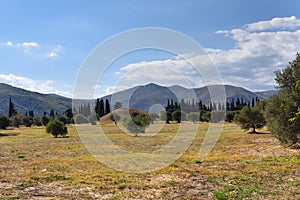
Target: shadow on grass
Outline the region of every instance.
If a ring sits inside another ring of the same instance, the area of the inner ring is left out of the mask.
[[[270,131],[266,131],[262,132],[256,131],[255,132],[251,131],[252,132],[248,132],[248,134],[270,134]]]
[[[16,136],[20,134],[21,133],[0,133],[0,137],[9,136]]]

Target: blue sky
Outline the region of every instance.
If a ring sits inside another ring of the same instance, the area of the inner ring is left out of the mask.
[[[71,0],[58,1],[20,0],[0,0],[1,9],[0,16],[0,81],[19,87],[44,93],[54,93],[71,97],[75,80],[81,65],[91,51],[100,43],[118,33],[135,28],[152,27],[161,27],[175,30],[187,35],[204,47],[210,57],[220,70],[224,83],[245,87],[252,90],[264,90],[273,89],[275,84],[273,72],[286,66],[288,61],[294,58],[296,52],[300,50],[300,18],[299,14],[300,2],[296,0],[292,1],[266,0],[241,1],[235,0],[220,0],[170,1],[166,0],[154,1],[133,1],[127,0],[111,1],[91,0],[87,1]],[[144,66],[154,66],[151,77],[161,75],[158,65],[166,65],[172,61],[172,66],[184,77],[189,78],[185,71],[187,70],[186,66],[177,61],[172,54],[156,50],[144,50],[126,55],[115,61],[108,69],[101,82],[97,83],[97,95],[102,95],[138,84],[145,84],[145,77],[138,74]],[[180,84],[175,78],[167,82],[156,82],[160,84],[169,85]],[[132,80],[131,85],[119,83],[127,78]],[[202,86],[200,82],[194,82],[196,87]],[[135,68],[135,77],[129,72]],[[193,59],[201,59],[195,55]]]

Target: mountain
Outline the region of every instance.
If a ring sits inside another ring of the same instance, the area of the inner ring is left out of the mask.
[[[103,97],[101,98],[108,99],[111,103],[113,109],[114,102],[121,102],[124,108],[135,108],[144,111],[157,107],[166,106],[168,100],[172,100],[180,103],[182,99],[193,101],[200,99],[204,103],[208,105],[210,101],[209,89],[213,90],[216,93],[224,87],[228,101],[232,98],[236,99],[238,97],[243,98],[244,102],[249,102],[256,97],[262,100],[268,99],[272,95],[276,94],[276,90],[265,91],[261,92],[252,92],[241,87],[237,87],[229,85],[222,86],[220,85],[207,86],[199,88],[189,89],[176,85],[168,87],[156,85],[152,83],[146,85],[138,86],[109,95]],[[13,103],[15,104],[15,108],[18,112],[25,113],[26,111],[33,110],[36,116],[42,115],[45,110],[48,114],[52,108],[56,113],[61,113],[72,107],[72,99],[53,94],[43,94],[29,91],[11,86],[6,84],[0,83],[0,114],[4,114],[8,112],[9,98],[12,98]],[[77,100],[74,101],[77,108],[82,104],[90,103],[91,107],[94,107],[94,100]]]
[[[0,82],[0,114],[8,113],[9,98],[11,98],[15,106],[15,108],[18,112],[25,113],[29,111],[29,110],[33,110],[36,116],[42,115],[45,110],[48,114],[52,108],[56,112],[61,113],[67,109],[72,108],[72,100],[58,95],[48,94],[43,94],[35,92],[28,91],[23,89],[14,87]]]
[[[116,102],[121,102],[124,107],[136,108],[144,111],[148,111],[153,105],[158,104],[166,107],[167,100],[172,100],[180,103],[182,99],[191,101],[193,100],[195,101],[199,99],[205,104],[209,104],[211,100],[209,91],[214,91],[215,95],[222,92],[218,92],[225,88],[227,100],[239,98],[243,98],[244,102],[251,102],[252,98],[257,98],[261,100],[265,100],[276,94],[277,90],[273,90],[261,92],[253,92],[240,87],[228,85],[223,86],[219,85],[206,86],[204,87],[191,89],[185,88],[181,86],[176,85],[168,87],[157,85],[152,83],[147,85],[139,86],[126,90],[122,91],[103,97],[105,99],[109,99],[112,106]]]

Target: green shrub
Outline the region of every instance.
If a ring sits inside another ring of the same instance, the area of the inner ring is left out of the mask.
[[[46,116],[42,116],[41,119],[41,121],[42,125],[46,126],[48,124],[49,120],[50,119]]]
[[[143,133],[145,132],[145,128],[150,124],[150,118],[148,114],[133,113],[131,116],[131,117],[126,118],[123,123],[127,130],[136,135],[137,137],[139,133]]]
[[[11,126],[18,128],[22,123],[21,118],[20,116],[14,116],[10,118],[10,122]]]
[[[24,116],[22,119],[22,124],[26,126],[27,127],[31,127],[32,126],[34,122],[33,123],[33,118],[32,117]]]
[[[8,117],[4,116],[0,116],[0,129],[5,129],[9,126],[10,122]]]
[[[83,124],[88,123],[88,121],[85,116],[81,114],[77,114],[74,119],[75,124]]]
[[[90,124],[91,122],[91,125],[95,125],[97,120],[98,120],[96,115],[94,114],[92,114],[88,116],[87,119]]]
[[[54,137],[58,137],[56,136],[60,135],[64,137],[66,136],[67,132],[67,127],[60,121],[55,119],[53,120],[52,120],[48,123],[46,127],[46,131],[47,133],[51,133]]]
[[[229,199],[228,195],[225,194],[221,192],[214,192],[214,196],[215,196],[217,200],[228,200]]]
[[[200,113],[198,112],[192,112],[187,114],[187,118],[188,120],[194,122],[192,123],[199,122],[200,118]]]
[[[178,122],[179,123],[181,123],[181,111],[179,110],[177,110],[173,112],[172,115],[172,119]]]

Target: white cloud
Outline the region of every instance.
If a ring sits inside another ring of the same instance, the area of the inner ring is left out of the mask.
[[[14,44],[10,41],[3,43],[0,42],[0,46],[10,47],[14,47]]]
[[[39,81],[35,80],[25,77],[19,76],[12,74],[0,74],[0,82],[1,82],[17,87],[36,92],[44,93],[46,94],[50,93],[54,93],[59,95],[71,97],[72,96],[70,92],[61,91],[54,88],[52,85],[54,82],[50,80],[43,81]]]
[[[52,49],[52,50],[48,55],[48,57],[57,57],[59,52],[63,51],[62,50],[62,46],[61,45],[57,45],[56,47]]]
[[[266,21],[262,21],[250,24],[247,24],[245,27],[247,31],[262,31],[267,30],[282,29],[284,30],[289,29],[295,29],[300,28],[300,19],[297,19],[297,17],[293,16],[290,17],[276,18],[271,19],[273,20]]]
[[[35,47],[39,47],[39,44],[35,42],[25,42],[17,44],[17,46],[25,48]]]
[[[61,45],[57,45],[53,47],[45,46],[40,46],[40,44],[36,42],[30,42],[14,43],[10,41],[6,41],[8,42],[0,42],[0,46],[7,47],[12,47],[19,48],[23,49],[24,52],[28,54],[31,54],[33,49],[36,48],[40,48],[40,50],[38,51],[33,52],[36,53],[41,56],[44,57],[46,56],[51,58],[56,57],[60,54],[58,53],[61,52],[63,48]]]
[[[57,53],[53,51],[49,53],[48,56],[49,57],[56,57],[57,55]]]
[[[24,52],[26,53],[30,53],[31,48],[37,48],[41,46],[36,42],[22,42],[24,43],[19,43],[15,46],[23,48]]]
[[[227,50],[207,48],[205,50],[208,56],[204,55],[192,55],[187,59],[191,60],[199,66],[201,70],[207,72],[210,70],[211,64],[208,57],[216,64],[220,71],[225,84],[229,84],[246,87],[253,90],[272,89],[275,84],[273,72],[286,66],[289,61],[293,60],[296,53],[300,51],[300,29],[300,20],[295,17],[289,17],[285,18],[275,18],[268,21],[262,21],[246,25],[240,28],[236,28],[229,30],[224,30],[216,31],[217,34],[223,34],[232,39],[235,43],[235,47]],[[121,71],[127,72],[122,78],[124,83],[120,82],[121,85],[126,85],[125,82],[141,84],[149,82],[156,82],[164,85],[177,84],[185,86],[191,82],[196,86],[204,85],[203,81],[196,70],[178,55],[175,59],[169,59],[156,61],[133,63],[121,68]]]
[[[118,71],[113,73],[116,75],[123,75],[123,73]]]

